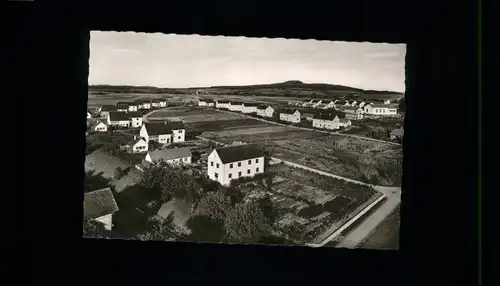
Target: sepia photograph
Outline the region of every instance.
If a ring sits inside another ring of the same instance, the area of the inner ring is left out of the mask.
[[[91,31],[90,40],[83,216],[83,237],[88,238],[235,244],[257,244],[290,246],[380,249],[399,249],[400,214],[405,104],[405,44],[288,39]]]

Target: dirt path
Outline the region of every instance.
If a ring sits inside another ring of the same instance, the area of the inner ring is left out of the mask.
[[[402,144],[399,143],[388,141],[381,140],[362,136],[351,134],[345,134],[338,132],[340,131],[333,132],[321,130],[310,128],[304,127],[285,124],[280,123],[273,121],[266,120],[262,118],[256,117],[246,114],[218,109],[214,109],[220,112],[230,113],[233,114],[237,114],[248,118],[253,119],[272,124],[298,129],[309,131],[313,131],[318,132],[334,135],[344,136],[345,137],[350,137],[365,140],[378,142],[387,144],[396,145],[400,146]],[[202,107],[194,106],[198,108],[204,108]]]

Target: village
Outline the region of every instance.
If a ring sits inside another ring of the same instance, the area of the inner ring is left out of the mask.
[[[195,91],[180,102],[172,102],[166,97],[138,97],[131,100],[93,106],[87,112],[87,139],[84,211],[85,231],[88,236],[150,240],[287,244],[317,246],[333,246],[344,243],[343,238],[350,225],[371,209],[389,201],[395,206],[397,200],[391,197],[400,190],[403,128],[398,104],[387,100],[337,98],[265,103],[241,97],[237,100],[217,98],[208,94],[199,95]],[[357,133],[365,123],[385,120],[399,122],[380,132]],[[354,248],[362,244],[363,239],[350,243]]]

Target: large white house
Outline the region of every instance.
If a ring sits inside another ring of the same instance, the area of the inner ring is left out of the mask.
[[[232,111],[237,111],[241,112],[243,108],[243,103],[241,102],[235,101],[231,101],[233,102],[229,102],[229,110]]]
[[[116,202],[113,194],[110,187],[86,193],[85,192],[83,205],[84,213],[84,220],[92,220],[100,222],[103,224],[105,229],[109,231],[112,229],[112,218],[113,214],[119,210],[118,206]]]
[[[121,112],[127,112],[129,108],[129,105],[125,103],[117,103],[116,106],[116,111]]]
[[[341,108],[341,111],[346,113],[346,117],[351,120],[359,120],[363,119],[363,112],[364,114],[363,108],[355,106],[345,106]]]
[[[339,118],[339,127],[345,128],[346,127],[350,126],[351,124],[351,120],[347,118]]]
[[[274,112],[274,108],[273,108],[270,106],[265,105],[261,105],[257,107],[257,115],[263,117],[269,117],[269,118],[273,117]]]
[[[327,113],[325,114],[318,114],[313,117],[313,121],[312,126],[316,128],[331,130],[339,129],[339,117],[337,114],[331,113]]]
[[[98,121],[90,127],[90,131],[95,132],[107,132],[107,125],[100,121]]]
[[[257,174],[264,173],[264,159],[265,155],[262,149],[260,149],[256,144],[249,144],[245,145],[238,145],[214,149],[208,156],[208,177],[212,180],[216,181],[223,185],[227,186],[230,185],[231,180],[243,177],[252,177]]]
[[[135,128],[140,127],[142,126],[143,120],[142,122],[143,116],[141,112],[128,112],[128,115],[131,123],[131,127]]]
[[[199,99],[198,102],[198,106],[202,107],[206,107],[207,105],[207,101],[203,99]]]
[[[134,139],[127,143],[124,147],[129,153],[140,153],[147,152],[148,150],[148,143],[143,139],[139,137],[134,136]]]
[[[253,103],[243,103],[242,106],[242,112],[247,114],[252,113],[256,113],[258,108],[259,104]]]
[[[396,115],[397,113],[397,106],[392,104],[368,104],[370,105],[366,105],[363,107],[365,115],[366,114],[373,115]]]
[[[167,144],[183,142],[185,141],[185,129],[184,124],[180,121],[173,121],[171,122],[149,123],[144,123],[140,131],[140,135],[148,144],[150,140],[153,140],[163,144]]]
[[[131,112],[136,112],[138,111],[138,107],[136,103],[129,103],[128,106],[128,111]]]
[[[280,120],[283,121],[295,123],[300,123],[301,117],[301,115],[299,111],[298,110],[286,109],[281,112],[280,113]]]
[[[216,108],[220,109],[221,108],[225,109],[229,109],[230,102],[228,101],[217,100],[216,103]]]
[[[107,116],[107,121],[108,125],[112,126],[129,127],[130,127],[130,122],[128,114],[125,112],[110,112],[108,118]]]
[[[192,153],[189,147],[184,147],[182,148],[178,148],[162,149],[164,150],[158,149],[147,153],[145,157],[145,161],[151,163],[159,161],[164,161],[170,164],[191,164]]]

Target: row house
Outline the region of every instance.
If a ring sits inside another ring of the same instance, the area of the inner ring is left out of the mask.
[[[359,120],[363,119],[363,115],[364,111],[363,108],[355,106],[344,106],[346,107],[342,107],[340,110],[345,113],[347,118],[353,120]]]
[[[127,113],[126,112],[122,112],[112,111],[114,112],[109,112],[109,116],[107,118],[107,124],[110,126],[129,127],[130,127],[130,121]]]
[[[162,161],[172,165],[187,164],[191,164],[192,160],[192,153],[189,147],[184,147],[181,148],[158,149],[147,153],[144,160],[145,162],[150,163],[158,162]]]
[[[127,152],[132,153],[143,153],[148,151],[148,143],[143,139],[139,137],[135,136],[133,137],[135,138],[123,146],[122,145],[122,149],[125,149]]]
[[[283,121],[294,123],[300,123],[301,117],[301,115],[299,111],[298,110],[286,109],[281,112],[280,113],[280,120]]]
[[[135,112],[129,112],[127,113],[129,118],[131,127],[136,128],[141,127],[143,123],[143,116],[141,112],[137,112],[137,111]]]
[[[140,136],[148,143],[152,140],[162,144],[167,144],[185,142],[185,129],[184,124],[180,121],[170,121],[172,122],[148,123],[144,123],[140,131]]]
[[[272,106],[264,105],[259,105],[257,108],[257,115],[263,117],[269,117],[269,118],[273,117],[274,113],[274,108],[270,107]]]
[[[339,116],[336,114],[330,113],[320,114],[322,113],[315,115],[313,118],[313,122],[312,126],[316,128],[331,130],[339,129]]]
[[[243,107],[243,103],[238,101],[231,101],[233,102],[229,102],[229,110],[231,111],[242,112]]]
[[[152,108],[159,108],[161,107],[160,100],[156,99],[154,100],[152,100],[151,103]]]
[[[206,102],[206,106],[209,107],[215,107],[215,101],[213,100],[207,100]]]
[[[370,105],[365,105],[363,108],[365,114],[374,115],[396,115],[397,113],[397,105],[391,104],[368,104]]]
[[[242,113],[248,114],[251,113],[256,113],[258,108],[259,104],[253,103],[243,103],[242,106]]]
[[[264,161],[265,155],[263,150],[254,144],[245,144],[214,149],[208,156],[208,176],[211,180],[219,182],[221,185],[228,186],[232,180],[244,177],[252,177],[258,174],[264,173]]]
[[[198,102],[198,106],[202,107],[206,107],[207,105],[207,101],[203,99],[199,99]]]
[[[219,109],[229,109],[230,102],[228,101],[221,100],[217,100],[216,103],[216,108]]]

